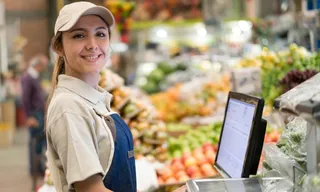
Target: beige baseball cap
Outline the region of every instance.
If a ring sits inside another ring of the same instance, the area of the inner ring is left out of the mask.
[[[111,12],[106,8],[102,6],[98,6],[92,3],[83,1],[81,2],[77,2],[65,5],[61,10],[60,9],[59,15],[56,21],[54,30],[55,34],[56,35],[58,31],[67,31],[73,27],[77,22],[81,16],[88,15],[97,15],[101,17],[104,21],[110,25],[110,28],[115,22],[114,18]]]

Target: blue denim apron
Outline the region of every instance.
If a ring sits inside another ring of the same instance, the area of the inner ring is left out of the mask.
[[[116,128],[116,132],[115,147],[114,154],[111,166],[108,172],[103,181],[106,188],[116,192],[137,192],[136,181],[136,175],[135,162],[133,150],[134,150],[133,145],[133,138],[130,130],[128,126],[118,114],[112,114],[111,116],[114,122]]]

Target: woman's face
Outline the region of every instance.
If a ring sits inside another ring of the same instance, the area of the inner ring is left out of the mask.
[[[108,27],[104,21],[100,17],[93,15],[89,15],[87,16],[82,16],[76,24],[67,32],[63,32],[62,37],[63,50],[60,54],[65,57],[66,65],[66,74],[73,76],[84,76],[97,75],[102,69],[107,62],[108,58],[109,42],[109,38]]]

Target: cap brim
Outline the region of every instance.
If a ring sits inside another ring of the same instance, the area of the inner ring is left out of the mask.
[[[109,10],[104,7],[100,6],[95,6],[97,7],[91,7],[84,11],[79,13],[78,15],[73,17],[69,22],[58,30],[59,31],[67,31],[69,30],[77,23],[81,16],[88,15],[96,15],[100,16],[111,28],[113,26],[115,22],[114,18],[112,14]]]

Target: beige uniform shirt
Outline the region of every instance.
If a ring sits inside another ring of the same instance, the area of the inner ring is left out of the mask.
[[[65,75],[60,75],[57,87],[55,90],[47,112],[47,126],[46,124],[48,161],[49,167],[57,192],[61,192],[74,191],[72,184],[78,181],[82,181],[91,176],[96,174],[100,174],[104,177],[109,169],[113,158],[114,148],[114,139],[115,127],[111,123],[107,124],[113,119],[108,117],[111,114],[110,103],[112,96],[100,87],[98,91],[81,80]]]

